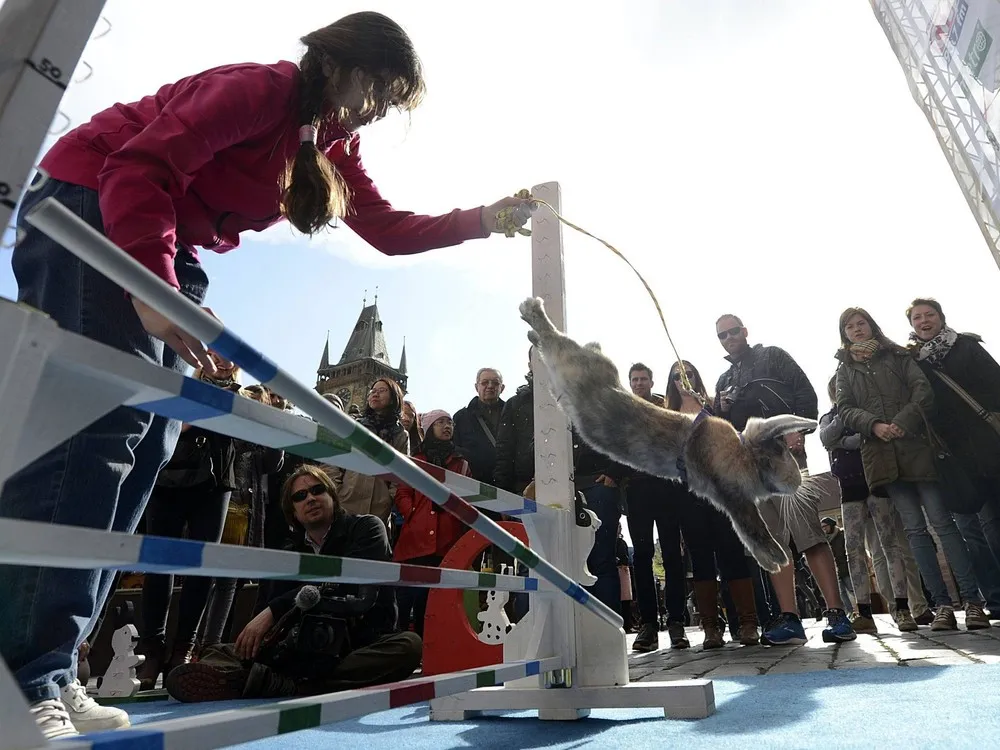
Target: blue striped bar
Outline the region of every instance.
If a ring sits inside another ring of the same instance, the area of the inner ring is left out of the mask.
[[[189,423],[231,413],[235,399],[235,394],[229,391],[185,376],[182,385],[180,395],[146,403],[135,404],[133,408]]]
[[[534,676],[540,674],[540,662],[536,660],[525,663],[525,672],[526,676]]]
[[[87,734],[80,738],[90,742],[93,750],[164,750],[165,744],[165,734],[161,731],[145,731],[141,729],[128,729],[125,733],[116,730]]]
[[[521,509],[512,509],[503,511],[504,514],[513,516],[517,516],[535,513],[537,513],[537,502],[527,498],[522,498],[523,501],[523,505]]]
[[[574,583],[572,586],[564,590],[565,593],[578,602],[585,605],[591,597],[589,593],[579,585]]]
[[[151,536],[143,536],[137,565],[164,567],[171,569],[198,568],[202,566],[205,543],[183,539],[175,539]]]
[[[279,370],[277,365],[241,339],[224,329],[217,339],[209,343],[209,348],[220,354],[230,361],[238,365],[262,383],[266,383],[274,379]]]

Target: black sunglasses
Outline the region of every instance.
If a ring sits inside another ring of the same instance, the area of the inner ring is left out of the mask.
[[[718,333],[717,335],[720,341],[724,341],[729,337],[734,337],[740,333],[742,329],[742,326],[737,326]]]
[[[328,490],[323,484],[318,483],[308,488],[296,491],[291,496],[292,503],[299,503],[306,499],[309,495],[318,496],[325,494]]]
[[[672,375],[672,380],[677,381],[682,381],[682,374],[679,370]],[[694,377],[691,373],[688,373],[688,378],[693,381]]]

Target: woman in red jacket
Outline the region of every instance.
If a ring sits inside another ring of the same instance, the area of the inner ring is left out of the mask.
[[[222,253],[236,248],[243,230],[260,231],[283,219],[310,236],[339,219],[378,250],[389,255],[416,253],[490,235],[500,208],[521,204],[515,199],[438,216],[422,216],[394,209],[379,193],[361,163],[358,129],[384,116],[390,108],[412,111],[425,94],[421,65],[409,37],[394,21],[374,12],[352,14],[301,39],[307,49],[299,62],[227,65],[184,78],[134,103],[113,105],[59,140],[41,161],[49,179],[38,178],[19,206],[19,243],[11,259],[21,301],[49,314],[61,327],[181,372],[187,364],[216,372],[205,346],[76,258],[23,219],[43,198],[55,198],[188,298],[201,305],[209,282],[194,251],[198,246]],[[0,516],[131,532],[139,520],[157,474],[177,442],[180,422],[119,407],[9,479],[0,498]],[[121,709],[97,707],[76,680],[75,651],[96,620],[113,580],[110,572],[0,567],[3,613],[0,619],[0,650],[18,679],[46,739],[129,725]]]
[[[437,566],[446,554],[468,528],[452,515],[442,511],[426,496],[405,485],[398,485],[393,503],[403,519],[400,534],[394,549],[393,560],[416,565]],[[451,416],[443,410],[434,410],[419,416],[425,438],[412,457],[465,476],[471,476],[469,463],[458,453],[453,441],[454,426]],[[425,613],[429,591],[425,588],[401,587],[396,590],[401,630],[407,630],[412,622],[415,630],[422,638]]]

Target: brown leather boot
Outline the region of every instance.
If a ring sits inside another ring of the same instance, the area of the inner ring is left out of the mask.
[[[728,584],[731,596],[739,617],[739,640],[742,645],[757,645],[760,641],[760,633],[758,629],[758,620],[756,610],[753,584],[750,578],[729,580]]]
[[[140,682],[140,691],[153,690],[164,665],[165,642],[162,636],[147,638],[140,638],[135,650],[135,654],[145,656],[145,661],[136,669],[136,677]]]
[[[708,581],[694,581],[694,588],[695,599],[701,620],[701,627],[705,635],[703,646],[704,650],[720,648],[724,645],[723,635],[718,614],[718,598],[719,588],[716,580]]]
[[[91,670],[89,662],[89,655],[91,648],[89,642],[85,640],[78,649],[78,656],[77,660],[78,668],[78,679],[82,685],[87,686],[91,677]]]

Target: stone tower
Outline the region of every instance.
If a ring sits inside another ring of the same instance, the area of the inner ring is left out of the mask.
[[[340,358],[336,363],[331,363],[328,336],[318,370],[316,390],[320,393],[334,393],[342,399],[346,408],[353,404],[364,410],[368,390],[372,382],[379,378],[391,378],[401,385],[403,392],[407,393],[406,354],[404,343],[398,367],[393,367],[389,358],[382,323],[377,309],[377,298],[372,305],[364,304],[362,310]]]

